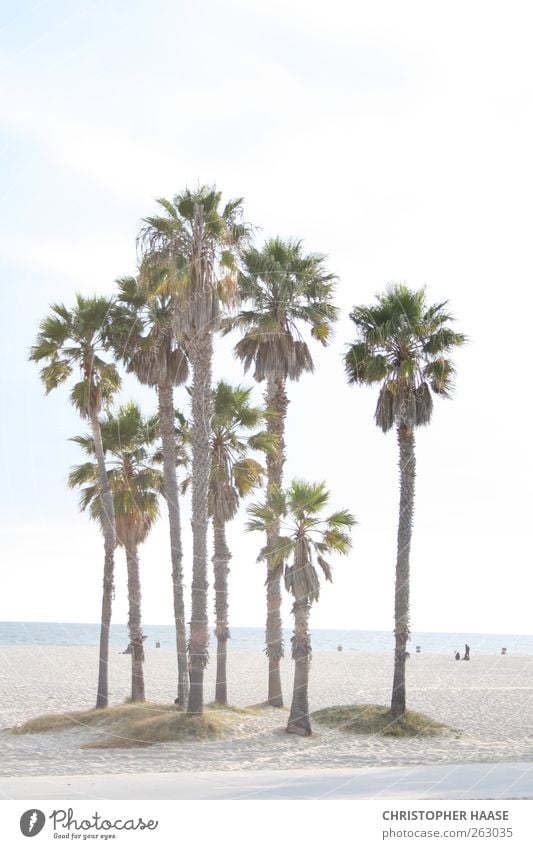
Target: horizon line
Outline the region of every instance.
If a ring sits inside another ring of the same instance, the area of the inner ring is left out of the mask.
[[[455,636],[459,634],[482,636],[522,636],[533,637],[533,633],[527,632],[501,632],[456,630],[452,631],[435,631],[420,629],[413,629],[412,634],[449,634]],[[97,622],[80,622],[76,621],[64,622],[53,620],[0,620],[0,624],[42,625],[46,624],[63,625],[86,625],[100,627],[101,623]],[[389,630],[384,628],[322,627],[312,628],[311,633],[319,631],[351,631],[357,633],[369,632],[374,633],[382,633],[387,632],[393,635],[393,629]],[[174,627],[174,622],[144,623],[143,628],[156,627]],[[264,624],[258,625],[235,625],[230,627],[237,628],[264,629]],[[116,626],[127,627],[127,622],[114,622],[110,627]],[[283,630],[292,631],[292,627],[283,626]],[[209,627],[213,624],[209,622]]]

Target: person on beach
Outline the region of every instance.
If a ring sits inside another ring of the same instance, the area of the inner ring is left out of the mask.
[[[192,667],[190,659],[188,662],[188,667],[189,683],[190,685],[191,679],[191,671]],[[174,703],[175,705],[179,705],[179,698],[174,699]]]
[[[134,643],[130,642],[127,647],[126,650],[124,650],[123,654],[132,654],[133,652],[133,644]],[[147,635],[142,635],[141,639],[143,642],[148,638]]]
[[[463,659],[464,660],[469,661],[470,659],[470,646],[467,644],[465,644],[465,653]]]
[[[461,659],[461,657],[459,651],[456,650],[455,653],[455,659],[456,661]]]

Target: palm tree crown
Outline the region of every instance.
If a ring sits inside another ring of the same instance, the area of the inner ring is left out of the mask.
[[[182,345],[176,337],[174,316],[175,306],[171,295],[157,292],[157,283],[148,284],[145,274],[145,283],[141,284],[139,280],[133,277],[122,277],[117,280],[118,293],[112,314],[112,332],[111,336],[116,355],[125,362],[128,371],[134,373],[140,382],[151,387],[166,386],[177,386],[185,382],[188,376],[188,362]]]
[[[313,371],[313,363],[309,349],[299,330],[299,325],[303,323],[311,326],[311,335],[326,346],[330,338],[332,325],[338,314],[332,302],[335,275],[326,271],[326,257],[320,254],[304,254],[301,240],[287,241],[276,238],[268,241],[261,250],[253,248],[245,252],[243,257],[245,270],[240,276],[240,296],[251,306],[226,322],[225,333],[234,327],[242,328],[246,333],[236,346],[235,352],[247,371],[253,364],[255,380],[261,381],[270,375],[298,380],[303,371]]]
[[[31,349],[30,360],[37,362],[48,361],[40,372],[47,394],[65,382],[77,368],[81,379],[75,383],[71,391],[71,400],[82,416],[88,418],[107,404],[120,386],[120,377],[114,364],[103,360],[101,354],[109,348],[108,336],[111,301],[103,297],[85,298],[77,293],[74,309],[69,309],[62,304],[52,304],[50,314],[41,322],[36,343]]]
[[[232,300],[236,293],[236,278],[237,268],[236,251],[248,238],[249,228],[242,220],[242,198],[231,200],[221,209],[221,193],[213,187],[203,186],[194,191],[186,190],[175,196],[172,201],[161,197],[157,201],[164,214],[146,217],[138,239],[141,256],[141,282],[151,288],[157,280],[156,291],[160,294],[172,294],[177,302],[175,321],[180,338],[190,342],[197,333],[207,329],[215,329],[220,313],[220,300]]]
[[[217,521],[228,522],[236,515],[240,500],[261,484],[265,469],[255,460],[248,456],[251,450],[266,452],[271,448],[272,442],[271,438],[264,430],[250,435],[245,432],[257,428],[266,417],[263,408],[250,406],[251,389],[245,389],[239,386],[233,387],[224,381],[219,381],[213,392],[213,410],[211,444],[211,463],[209,497],[209,512]]]
[[[356,522],[355,517],[347,510],[336,511],[328,516],[320,516],[329,503],[330,495],[324,482],[310,483],[295,479],[286,490],[275,488],[270,491],[265,501],[251,506],[248,511],[250,518],[246,527],[248,531],[267,531],[277,519],[281,519],[280,535],[270,550],[266,545],[260,552],[258,560],[271,558],[276,566],[285,565],[285,586],[297,602],[305,599],[310,603],[318,600],[320,591],[320,579],[315,564],[319,566],[327,581],[332,581],[332,569],[325,556],[336,553],[346,555],[352,545],[348,532]]]
[[[377,296],[377,305],[355,307],[350,316],[357,329],[358,339],[348,347],[344,358],[346,373],[350,383],[368,384],[382,383],[375,413],[376,424],[385,432],[397,424],[413,427],[430,423],[433,406],[432,392],[442,397],[449,397],[453,388],[455,370],[448,353],[466,341],[466,336],[453,330],[448,324],[454,319],[447,309],[447,301],[427,307],[425,299],[425,289],[413,291],[401,284],[389,287],[384,294]]]
[[[100,421],[110,487],[113,497],[117,539],[118,544],[125,547],[129,545],[137,546],[143,542],[159,514],[158,500],[163,490],[163,476],[159,468],[154,465],[150,448],[158,436],[158,416],[143,417],[138,405],[131,402],[120,407],[117,412]],[[69,476],[70,487],[83,486],[80,499],[80,509],[89,511],[91,517],[102,524],[103,518],[97,470],[93,462],[89,461],[73,468]],[[94,453],[94,441],[89,435],[72,438],[91,457]]]

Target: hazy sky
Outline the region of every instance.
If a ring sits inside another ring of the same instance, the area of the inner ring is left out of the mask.
[[[339,279],[337,302],[343,313],[331,348],[314,350],[316,373],[289,387],[287,474],[328,481],[334,506],[350,508],[358,517],[352,556],[335,563],[335,579],[311,614],[314,627],[392,628],[398,485],[396,440],[373,425],[376,392],[346,386],[340,356],[353,335],[347,313],[354,304],[368,302],[391,280],[426,287],[429,301],[449,298],[459,328],[472,338],[457,358],[457,389],[454,401],[436,401],[432,425],[417,435],[417,488],[412,557],[412,624],[417,629],[532,633],[530,351],[529,328],[532,301],[533,63],[528,2],[313,2],[309,0],[205,0],[201,3],[165,1],[2,0],[0,99],[2,186],[0,264],[2,292],[1,534],[2,580],[0,619],[98,621],[103,549],[98,528],[77,510],[77,496],[65,487],[69,468],[81,455],[68,438],[87,429],[70,407],[66,388],[44,398],[36,366],[26,361],[40,319],[54,300],[72,302],[74,291],[111,293],[116,276],[135,271],[135,238],[141,218],[154,210],[153,198],[214,180],[227,197],[244,195],[247,219],[262,228],[259,237],[302,237],[307,250],[325,252]],[[241,517],[230,526],[232,623],[262,626],[264,618],[264,566],[255,564],[261,536],[244,534]],[[141,552],[145,622],[172,622],[166,522],[162,520]],[[216,348],[216,374],[249,385],[225,341]],[[115,621],[125,621],[125,563],[118,553]],[[128,379],[123,396],[154,409],[154,396]],[[184,503],[185,559],[190,563],[189,513]],[[183,390],[175,395],[178,407],[186,404]]]

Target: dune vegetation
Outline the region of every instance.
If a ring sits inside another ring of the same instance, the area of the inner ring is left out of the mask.
[[[379,734],[388,737],[409,737],[430,736],[446,733],[458,733],[453,729],[418,712],[408,710],[398,718],[394,718],[390,708],[380,705],[366,704],[352,705],[331,707],[316,711],[311,715],[317,723],[352,734],[371,735]]]
[[[227,736],[249,716],[253,716],[253,709],[240,709],[232,707],[222,707],[213,704],[208,705],[201,716],[191,715],[175,705],[156,704],[147,702],[129,702],[124,704],[105,708],[57,714],[44,714],[10,730],[13,735],[20,735],[62,731],[70,729],[86,729],[91,732],[91,739],[80,746],[84,749],[131,748],[182,740],[208,740]]]

